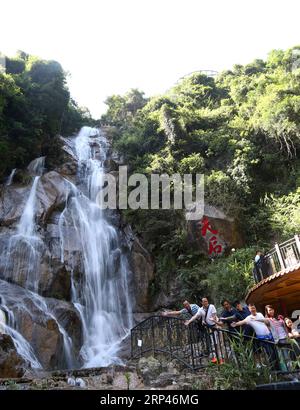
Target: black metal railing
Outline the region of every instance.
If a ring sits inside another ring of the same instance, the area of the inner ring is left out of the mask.
[[[252,360],[254,365],[259,368],[267,367],[274,371],[285,372],[290,372],[296,369],[300,361],[300,349],[296,342],[290,344],[280,345],[253,337],[244,335],[238,331],[216,328],[212,329],[194,322],[188,326],[184,326],[184,320],[171,317],[153,316],[137,324],[131,331],[131,352],[132,358],[138,358],[148,354],[163,354],[167,355],[172,359],[176,359],[189,369],[196,370],[208,366],[211,361],[217,363],[230,362],[234,362],[239,365],[246,357],[246,361]]]

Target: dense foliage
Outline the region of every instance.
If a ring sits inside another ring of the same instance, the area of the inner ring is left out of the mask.
[[[300,67],[295,62],[300,46],[286,51],[276,50],[271,52],[267,60],[257,60],[245,66],[238,65],[212,79],[199,71],[182,79],[164,95],[145,99],[143,93],[133,89],[124,96],[112,96],[107,100],[108,110],[101,120],[114,126],[112,134],[115,148],[124,154],[132,170],[145,173],[205,173],[205,201],[221,208],[239,221],[247,249],[241,251],[248,262],[254,246],[270,248],[274,240],[284,240],[299,231],[300,225],[299,207],[300,203],[299,190],[300,174],[299,159],[300,137]],[[181,277],[184,283],[193,277],[186,289],[195,289],[195,283],[201,284],[204,293],[210,276],[208,270],[216,275],[219,271],[218,288],[212,291],[214,297],[218,289],[223,296],[238,296],[228,288],[228,282],[241,280],[241,266],[232,261],[222,259],[209,266],[204,258],[205,267],[201,266],[203,259],[196,248],[187,243],[184,219],[178,220],[178,214],[172,210],[160,212],[141,210],[127,213],[127,217],[152,251],[156,258],[159,280],[167,275]],[[245,288],[251,281],[251,275],[242,281]],[[247,266],[247,272],[251,273],[251,266]]]
[[[91,121],[90,115],[88,111],[79,107],[71,98],[66,83],[66,74],[59,63],[55,61],[46,61],[19,51],[14,58],[6,58],[6,70],[0,73],[0,180],[15,167],[21,168],[34,158],[43,155],[55,157],[59,152],[59,143],[58,134],[71,134],[83,124]]]

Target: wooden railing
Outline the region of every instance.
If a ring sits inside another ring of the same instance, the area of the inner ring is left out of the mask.
[[[275,243],[275,247],[268,252],[265,256],[268,262],[269,268],[269,275],[279,272],[288,268],[291,268],[300,263],[300,240],[299,235],[295,235],[294,237],[286,241],[279,245]]]

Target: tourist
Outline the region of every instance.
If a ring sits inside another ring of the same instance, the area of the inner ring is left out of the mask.
[[[293,350],[294,355],[292,357],[293,360],[297,360],[298,357],[299,359],[300,353],[300,332],[298,328],[297,327],[298,319],[294,324],[293,321],[288,317],[287,316],[284,320],[286,328],[288,333],[288,337],[292,340],[291,346]]]
[[[286,345],[288,341],[288,334],[283,317],[279,315],[276,319],[275,314],[275,310],[273,306],[271,305],[266,305],[265,308],[265,317],[269,322],[274,341],[280,345]]]
[[[208,352],[209,348],[207,341],[207,335],[203,327],[202,323],[202,319],[200,316],[195,322],[195,326],[192,330],[189,335],[190,339],[189,338],[190,342],[197,342],[202,344],[203,354],[206,354],[203,352]],[[168,316],[179,316],[183,315],[186,318],[192,318],[199,311],[200,307],[196,304],[190,304],[186,299],[183,303],[183,309],[174,311],[165,311],[160,314],[165,317]]]
[[[280,364],[281,370],[286,371],[288,370],[287,366],[290,358],[289,353],[290,348],[289,343],[288,336],[288,332],[285,325],[284,318],[280,315],[276,318],[274,306],[270,305],[265,305],[265,318],[269,321],[270,327],[275,343],[280,347],[278,350]]]
[[[194,316],[185,322],[186,327],[196,320],[200,318],[202,319],[202,323],[208,328],[209,332],[209,337],[207,341],[211,352],[212,358],[212,363],[218,363],[218,359],[217,359],[216,355],[218,355],[220,364],[224,362],[224,360],[221,354],[220,345],[221,342],[217,332],[213,332],[216,330],[217,312],[215,307],[213,304],[209,304],[207,297],[202,297],[202,306]]]
[[[219,327],[224,327],[225,323],[227,326],[229,331],[234,332],[232,331],[236,332],[236,330],[230,326],[230,324],[236,321],[236,310],[232,308],[231,303],[227,300],[229,299],[225,299],[221,302],[223,309],[223,310],[219,319],[210,318],[215,324],[221,326]]]
[[[249,308],[245,305],[244,307],[239,300],[235,300],[237,301],[234,301],[233,305],[235,309],[235,316],[238,322],[239,321],[243,320],[251,314]],[[249,325],[246,324],[239,328],[239,331],[242,331],[243,335],[246,336],[252,336],[254,335],[254,331],[252,327]]]
[[[209,299],[205,297],[203,298],[202,299],[202,307],[198,309],[198,311],[194,314],[192,318],[186,321],[185,323],[187,326],[194,321],[201,318],[202,319],[202,323],[209,327],[209,328],[213,328],[216,326],[215,321],[216,318],[217,320],[217,312],[215,307],[213,304],[209,304],[208,300]]]
[[[267,354],[270,362],[275,365],[276,359],[276,353],[274,347],[270,342],[274,341],[272,334],[269,328],[270,324],[269,320],[265,318],[262,314],[258,312],[254,304],[249,304],[248,307],[250,311],[250,315],[244,319],[240,321],[231,324],[232,327],[242,326],[246,324],[251,326],[255,333],[256,338],[259,339],[259,347],[263,347]]]
[[[257,312],[256,308],[254,304],[249,304],[248,306],[250,313],[251,314],[244,319],[240,321],[232,323],[231,326],[233,327],[242,326],[246,324],[250,325],[254,330],[257,338],[262,340],[266,340],[273,341],[273,337],[271,332],[268,326],[269,326],[269,320],[265,318],[264,317],[261,313]]]
[[[220,319],[221,322],[227,324],[228,328],[229,331],[236,330],[230,326],[231,324],[232,323],[236,321],[236,311],[233,307],[232,309],[231,303],[227,300],[229,299],[225,299],[221,302],[223,309]]]
[[[253,270],[254,278],[257,283],[261,281],[265,278],[269,276],[269,266],[267,262],[267,260],[263,254],[260,250],[256,250],[256,255],[254,259],[254,268]]]
[[[292,339],[300,339],[300,332],[295,324],[299,322],[299,320],[297,320],[294,324],[293,321],[288,317],[287,316],[284,320],[286,328],[287,328],[288,333],[288,337]]]
[[[161,313],[162,316],[171,316],[190,315],[190,317],[192,317],[197,313],[200,308],[197,304],[190,304],[187,300],[183,302],[183,309],[175,311],[166,311]]]

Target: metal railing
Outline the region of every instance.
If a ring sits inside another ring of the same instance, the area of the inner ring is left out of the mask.
[[[273,274],[281,271],[295,266],[300,263],[300,242],[299,235],[295,235],[294,237],[284,242],[279,245],[276,243],[274,247],[270,251],[266,253],[265,257],[266,265],[260,268],[256,268],[257,274],[256,282],[259,282],[265,278]]]
[[[183,320],[178,318],[158,316],[153,316],[141,322],[131,330],[131,355],[134,360],[149,354],[164,354],[170,357],[170,359],[176,359],[186,367],[195,370],[207,367],[211,361],[215,362],[220,364],[224,362],[234,362],[239,365],[241,363],[244,352],[244,358],[255,361],[254,365],[260,368],[267,365],[272,371],[290,372],[294,369],[297,359],[300,363],[300,349],[298,345],[288,344],[279,346],[273,342],[263,340],[234,331],[216,328],[212,329],[194,322],[186,327]]]

